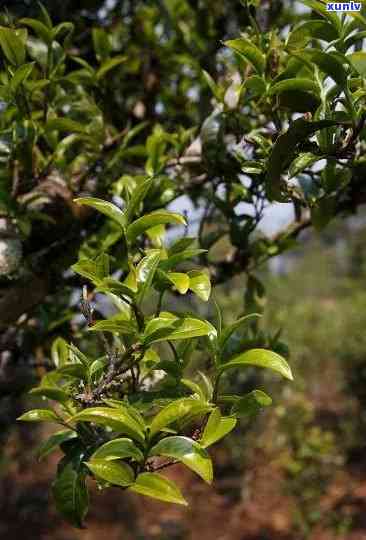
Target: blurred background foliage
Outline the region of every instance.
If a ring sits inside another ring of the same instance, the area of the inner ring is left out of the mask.
[[[66,73],[74,72],[67,98],[74,121],[88,124],[89,133],[100,134],[104,120],[109,127],[105,141],[108,168],[94,147],[77,140],[77,145],[58,147],[55,157],[58,172],[72,174],[71,193],[62,189],[59,175],[55,174],[46,188],[48,222],[34,209],[15,212],[22,239],[22,249],[28,265],[21,281],[23,299],[29,300],[29,318],[19,320],[16,328],[6,320],[8,312],[2,308],[1,359],[1,469],[0,502],[2,514],[0,537],[55,540],[96,539],[107,533],[110,539],[159,540],[219,538],[233,540],[366,539],[366,471],[364,431],[366,420],[366,292],[365,212],[361,205],[357,219],[336,220],[323,232],[302,234],[298,247],[285,234],[283,242],[272,243],[256,230],[249,255],[264,253],[266,259],[294,245],[294,250],[264,265],[255,273],[237,275],[232,260],[225,261],[235,239],[235,220],[229,215],[231,239],[223,238],[213,253],[230,279],[217,286],[216,296],[228,323],[247,310],[263,310],[264,317],[259,326],[237,337],[237,341],[261,345],[269,343],[284,354],[290,351],[295,380],[293,385],[280,386],[271,377],[252,372],[232,378],[238,393],[260,386],[276,397],[273,406],[243,422],[240,431],[216,449],[217,477],[214,492],[205,490],[177,467],[171,472],[185,482],[192,506],[186,510],[164,508],[157,503],[148,503],[140,513],[135,501],[117,493],[99,498],[88,531],[74,531],[57,520],[46,492],[54,461],[45,466],[34,465],[38,434],[26,427],[14,427],[14,419],[24,410],[24,392],[44,370],[54,336],[74,337],[93,350],[94,342],[83,343],[77,314],[81,281],[66,271],[81,249],[89,255],[104,242],[113,242],[117,234],[111,225],[92,216],[79,216],[71,201],[72,193],[88,191],[118,196],[128,180],[120,181],[121,175],[136,174],[146,156],[145,139],[157,122],[176,135],[171,142],[178,157],[197,134],[191,127],[200,127],[212,111],[212,91],[201,73],[203,69],[226,86],[227,66],[233,65],[220,41],[237,37],[251,20],[242,3],[202,0],[176,1],[98,0],[44,0],[54,25],[72,19],[76,29],[66,63]],[[304,20],[301,11],[294,10],[294,2],[258,2],[257,17],[263,31],[277,25],[284,33],[290,24]],[[128,58],[93,90],[93,99],[75,86],[75,81],[85,84],[87,66],[78,65],[72,57],[81,57],[97,70],[106,59],[122,54]],[[2,24],[8,25],[20,17],[37,17],[40,9],[34,1],[1,1]],[[200,184],[181,188],[183,194],[188,189],[192,205],[184,201],[178,209],[203,213]],[[133,144],[129,141],[115,154],[115,136],[118,143],[137,125]],[[191,299],[190,310],[211,309],[202,315],[213,316],[213,306],[205,308]],[[244,195],[236,185],[229,204]],[[55,112],[60,112],[66,101],[56,99]],[[215,214],[204,232],[214,230]],[[46,170],[47,161],[39,157],[40,168]],[[17,152],[26,154],[27,148],[20,143]],[[2,281],[2,293],[13,284]],[[29,177],[24,192],[34,188]],[[10,297],[17,315],[17,297]],[[237,173],[235,168],[227,173],[229,180]],[[171,187],[165,177],[163,189]],[[249,258],[240,259],[244,268]]]

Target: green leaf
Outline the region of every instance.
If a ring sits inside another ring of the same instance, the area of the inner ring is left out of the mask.
[[[260,390],[254,390],[248,394],[234,403],[232,410],[232,413],[238,416],[251,416],[259,412],[263,408],[272,405],[272,399],[267,394]]]
[[[98,60],[101,62],[107,59],[112,51],[111,43],[108,35],[106,31],[102,28],[92,28],[92,37],[94,49]]]
[[[119,224],[123,229],[126,224],[126,219],[125,215],[117,206],[112,203],[103,200],[98,198],[88,197],[84,198],[80,198],[74,199],[74,202],[94,208],[111,219]]]
[[[49,131],[57,131],[69,133],[69,132],[74,133],[86,134],[86,127],[82,124],[68,118],[54,118],[49,120],[46,124],[45,129]],[[76,200],[74,202],[78,202],[84,199]]]
[[[289,168],[289,179],[295,177],[299,174],[304,170],[311,167],[313,164],[322,159],[322,156],[311,154],[313,153],[301,153],[292,163]]]
[[[146,472],[138,475],[134,484],[127,489],[149,497],[168,502],[184,505],[188,504],[182,495],[175,483],[159,474]]]
[[[153,178],[149,178],[138,184],[131,194],[131,198],[126,207],[126,218],[128,223],[138,211],[141,204],[145,198],[152,184]]]
[[[286,45],[290,48],[302,48],[306,46],[310,40],[314,38],[321,39],[328,42],[332,41],[338,38],[338,34],[333,25],[326,21],[322,20],[308,20],[295,27],[289,34]]]
[[[109,255],[105,253],[100,253],[95,260],[96,271],[98,278],[102,279],[107,277],[110,273],[110,260]]]
[[[236,418],[230,417],[222,417],[219,408],[215,408],[211,413],[202,435],[200,442],[201,446],[205,448],[212,445],[224,437],[233,430],[237,422]]]
[[[33,70],[34,64],[34,62],[30,63],[24,64],[17,69],[11,79],[10,83],[10,87],[13,92],[16,93],[20,85],[24,83],[29,77],[31,74]]]
[[[129,335],[129,334],[133,335],[136,331],[136,329],[132,323],[128,321],[114,318],[115,319],[109,319],[97,321],[94,325],[88,328],[88,331],[105,331],[125,335]]]
[[[366,52],[360,51],[352,53],[346,56],[346,58],[351,64],[354,68],[362,77],[366,78]]]
[[[251,349],[235,357],[220,367],[220,373],[229,369],[245,367],[249,365],[270,369],[279,373],[288,380],[294,380],[289,366],[284,358],[278,354],[272,351],[264,349]]]
[[[68,463],[57,476],[52,488],[53,494],[58,511],[62,514],[64,518],[77,528],[82,528],[84,520],[88,510],[88,493],[85,480],[85,475],[75,470],[72,463]]]
[[[178,264],[186,260],[191,259],[208,251],[204,249],[188,249],[180,252],[169,255],[168,259],[162,260],[159,265],[161,269],[167,271],[173,269]]]
[[[53,411],[48,409],[35,409],[25,413],[16,419],[19,421],[36,422],[59,422],[59,419]]]
[[[103,459],[107,461],[111,461],[117,459],[132,458],[138,462],[144,462],[144,456],[140,449],[136,446],[132,440],[127,438],[118,438],[107,442],[98,448],[91,457],[92,462],[96,459]]]
[[[92,459],[85,463],[95,476],[98,478],[108,482],[111,484],[126,487],[134,483],[134,474],[132,468],[128,464],[121,462],[116,462],[97,458],[99,459]]]
[[[146,345],[156,342],[166,340],[173,340],[190,339],[196,337],[211,335],[216,336],[216,329],[207,321],[203,321],[199,319],[189,318],[180,318],[176,317],[171,314],[162,315],[149,321],[146,326],[143,338],[143,343]]]
[[[319,93],[319,88],[317,84],[311,79],[298,77],[299,78],[291,78],[282,80],[273,84],[270,88],[268,92],[268,96],[278,95],[284,92],[292,91],[296,91],[309,92],[318,95]]]
[[[150,434],[153,436],[167,426],[189,415],[196,414],[200,414],[210,409],[206,402],[191,398],[181,398],[169,404],[160,411],[153,419],[150,426]]]
[[[178,214],[166,211],[158,210],[160,211],[155,211],[149,214],[146,214],[129,225],[127,229],[127,238],[130,242],[134,242],[136,238],[145,232],[149,229],[158,225],[167,224],[171,224],[184,225],[186,224],[184,217]]]
[[[4,27],[0,27],[0,46],[5,56],[10,63],[16,66],[19,66],[24,63],[25,59],[25,46],[22,40],[16,32],[17,31]]]
[[[51,400],[53,400],[61,403],[66,401],[71,397],[67,393],[60,388],[56,387],[49,387],[40,385],[42,386],[31,389],[29,393],[33,395],[45,397]]]
[[[19,20],[20,24],[30,27],[40,39],[44,41],[47,45],[51,45],[52,41],[52,31],[44,24],[40,21],[35,19],[27,18],[23,18]]]
[[[150,288],[156,271],[160,261],[161,255],[161,250],[151,250],[151,252],[141,260],[137,266],[136,272],[137,270],[138,294],[138,299],[140,303],[141,303],[146,293]]]
[[[224,44],[225,45],[233,50],[238,53],[255,68],[258,73],[262,74],[264,71],[266,63],[264,54],[250,41],[243,37],[237,39],[225,41]]]
[[[342,23],[340,18],[337,13],[330,11],[326,10],[326,3],[318,0],[301,0],[302,3],[326,18],[334,27],[337,31],[338,35],[342,34],[341,33],[342,27]]]
[[[59,337],[53,341],[51,349],[51,357],[54,364],[56,368],[58,368],[64,365],[68,362],[69,356],[69,350],[67,342],[63,338]]]
[[[133,288],[126,284],[126,281],[122,283],[117,280],[113,278],[105,278],[100,281],[96,290],[99,292],[110,292],[117,295],[124,295],[133,298],[135,293],[137,292],[137,282],[136,285],[129,280]]]
[[[149,452],[150,456],[158,455],[179,460],[196,473],[204,480],[208,483],[211,483],[213,478],[213,471],[211,459],[207,452],[195,441],[187,437],[181,436],[174,436],[170,437],[167,437],[158,442]]]
[[[193,291],[199,298],[206,302],[209,300],[211,292],[211,284],[210,279],[207,273],[201,271],[193,270],[188,272],[189,278],[189,289]]]
[[[242,326],[253,321],[253,320],[261,317],[261,314],[255,313],[251,313],[239,318],[235,322],[228,326],[224,328],[219,339],[219,345],[222,350],[230,336]]]
[[[77,434],[73,431],[69,430],[62,430],[52,435],[38,448],[37,452],[39,461],[43,459],[48,455],[54,451],[58,449],[61,444],[66,441],[77,438]]]
[[[278,137],[273,147],[268,161],[267,170],[267,190],[270,199],[281,199],[281,174],[285,169],[294,159],[298,145],[303,142],[319,130],[325,128],[341,124],[340,122],[329,120],[323,120],[312,122],[299,118],[290,125],[287,131]]]
[[[127,60],[126,56],[119,55],[112,58],[105,60],[97,71],[96,73],[96,77],[97,81],[98,81],[105,77],[109,72],[111,70]]]
[[[143,443],[145,439],[144,434],[138,422],[134,419],[126,408],[122,409],[122,406],[118,409],[105,407],[90,407],[92,408],[85,409],[74,416],[69,420],[72,422],[91,422],[105,426],[109,426],[114,430],[129,435],[130,437]]]
[[[345,88],[347,81],[347,75],[346,71],[343,66],[342,62],[335,56],[329,53],[314,49],[305,49],[295,55],[300,59],[303,59],[317,65],[321,71],[330,77],[339,85],[343,88]]]
[[[190,280],[188,275],[184,273],[169,272],[165,274],[166,278],[173,284],[180,294],[185,294],[188,290],[190,284]]]

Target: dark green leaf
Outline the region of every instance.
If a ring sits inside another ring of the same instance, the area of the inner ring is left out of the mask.
[[[83,528],[83,522],[88,510],[88,494],[85,479],[85,475],[75,470],[72,463],[68,463],[57,476],[52,489],[57,509],[63,516],[69,522],[76,527]]]

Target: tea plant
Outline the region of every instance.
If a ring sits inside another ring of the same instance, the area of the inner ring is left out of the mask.
[[[126,200],[124,210],[111,203],[95,198],[79,198],[75,202],[93,207],[117,223],[121,233],[119,247],[123,256],[123,266],[117,270],[108,254],[103,252],[93,259],[82,258],[72,267],[74,271],[91,281],[95,291],[111,297],[119,308],[118,314],[107,319],[96,320],[85,287],[81,306],[90,332],[98,332],[106,353],[98,358],[88,358],[73,344],[57,339],[53,346],[54,370],[46,374],[32,394],[54,401],[55,407],[28,411],[19,420],[34,422],[53,422],[66,428],[50,437],[39,450],[42,458],[60,446],[65,455],[59,464],[53,492],[59,511],[76,526],[81,526],[88,508],[87,475],[93,476],[101,487],[113,485],[168,502],[187,504],[176,485],[157,471],[180,461],[210,484],[213,478],[212,462],[206,449],[233,430],[239,417],[271,402],[270,397],[257,389],[244,396],[222,393],[220,382],[228,370],[257,366],[271,369],[292,380],[291,371],[285,359],[276,353],[265,349],[244,350],[238,354],[230,355],[227,350],[230,339],[237,329],[257,316],[253,314],[241,318],[229,326],[223,328],[219,310],[217,326],[190,313],[164,311],[164,292],[172,290],[183,296],[190,290],[204,301],[209,301],[211,286],[207,273],[200,269],[180,270],[181,263],[190,259],[201,251],[193,246],[195,239],[183,236],[167,247],[163,241],[166,224],[186,224],[181,215],[163,210],[159,210],[139,216],[140,209],[151,188],[153,179],[149,178],[140,182]],[[198,337],[209,355],[209,368],[192,379],[187,378],[185,373],[197,344]],[[153,314],[145,308],[147,298],[154,288],[158,293],[158,302]],[[156,377],[157,372],[163,373],[162,378]]]

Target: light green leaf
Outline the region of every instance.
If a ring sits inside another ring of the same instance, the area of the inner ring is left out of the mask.
[[[145,198],[152,184],[153,178],[148,178],[136,186],[131,195],[130,201],[128,203],[126,207],[126,216],[128,223],[138,211],[141,204]]]
[[[352,53],[346,56],[347,59],[358,73],[363,77],[366,78],[366,52],[360,51]]]
[[[61,388],[48,386],[50,387],[41,385],[41,386],[31,389],[29,393],[37,396],[41,396],[61,403],[66,401],[69,399],[69,395],[64,391]]]
[[[72,422],[91,422],[105,426],[109,426],[114,430],[128,435],[132,438],[144,443],[145,437],[140,425],[131,415],[127,409],[120,407],[119,409],[104,407],[90,407],[92,408],[85,409],[74,416],[69,420]]]
[[[117,459],[132,458],[137,461],[140,462],[144,461],[144,456],[140,449],[136,446],[132,440],[127,438],[120,438],[109,441],[98,448],[91,457],[92,462],[96,459],[103,459],[107,461],[112,461]]]
[[[195,441],[187,437],[181,436],[174,436],[170,437],[167,437],[158,442],[149,452],[149,456],[159,455],[179,460],[196,473],[204,480],[208,483],[211,483],[213,478],[213,471],[211,459],[207,452]]]
[[[210,280],[209,275],[205,272],[194,270],[188,272],[189,278],[189,289],[193,291],[199,298],[206,302],[209,300],[211,292],[211,284]]]
[[[188,249],[180,252],[169,255],[168,259],[161,260],[160,267],[161,269],[167,271],[173,269],[178,264],[186,260],[191,259],[208,251],[204,249]]]
[[[137,273],[138,291],[138,299],[140,303],[141,303],[146,293],[150,288],[161,257],[161,250],[151,250],[151,252],[140,261],[136,269]]]
[[[44,24],[40,21],[35,19],[27,18],[23,18],[19,20],[20,24],[30,27],[40,39],[44,41],[47,45],[51,45],[52,41],[52,31]]]
[[[292,163],[289,168],[289,179],[295,177],[304,170],[312,166],[313,164],[322,159],[322,156],[318,156],[311,153],[301,153]]]
[[[167,224],[171,224],[184,225],[186,224],[184,217],[178,214],[166,211],[159,210],[153,212],[149,214],[146,214],[129,225],[127,229],[127,238],[130,242],[134,242],[136,238],[145,232],[149,229],[158,225]]]
[[[56,368],[58,368],[64,365],[68,362],[69,355],[69,351],[67,342],[63,338],[59,337],[53,341],[51,349],[51,357],[54,364]]]
[[[237,422],[236,418],[232,417],[222,417],[218,409],[215,409],[211,414],[203,432],[200,442],[201,446],[205,448],[215,443],[224,437],[229,433],[235,428]]]
[[[221,372],[228,370],[228,369],[245,367],[249,365],[270,369],[279,373],[284,377],[290,380],[294,380],[289,366],[284,358],[278,354],[272,351],[264,349],[251,349],[235,357],[220,367]]]
[[[233,50],[238,53],[255,68],[258,73],[261,74],[264,72],[265,66],[266,64],[264,55],[259,48],[255,46],[252,42],[247,39],[243,37],[238,39],[230,40],[224,42],[225,45]]]
[[[142,473],[137,477],[135,483],[127,489],[149,497],[168,502],[184,505],[188,504],[182,495],[175,483],[168,479],[157,473],[146,473]]]
[[[19,66],[24,63],[25,59],[25,46],[22,40],[19,36],[16,31],[6,27],[0,27],[0,46],[5,56],[10,63],[16,66]]]
[[[308,20],[297,25],[289,34],[286,45],[290,48],[302,48],[306,46],[310,40],[314,38],[321,39],[328,42],[332,41],[338,38],[338,34],[337,31],[331,23],[323,20]]]
[[[184,294],[186,293],[188,289],[190,284],[190,280],[188,275],[184,273],[169,272],[165,274],[166,278],[173,284],[180,294]]]
[[[31,74],[33,70],[34,64],[34,62],[30,63],[24,64],[17,69],[14,74],[10,81],[10,87],[13,92],[16,93],[20,85],[24,83],[29,77]]]
[[[48,409],[35,409],[25,413],[16,419],[19,421],[36,422],[59,422],[59,419],[53,411]]]
[[[89,197],[84,198],[80,198],[74,199],[74,202],[92,207],[99,211],[119,224],[123,229],[126,224],[126,218],[124,213],[114,204],[104,200],[97,198]]]
[[[66,520],[76,527],[83,528],[83,522],[88,510],[88,493],[85,480],[85,475],[79,472],[74,469],[72,463],[68,463],[58,474],[54,483],[53,482],[52,490],[57,509],[63,516]]]
[[[123,319],[113,318],[114,319],[109,319],[97,321],[94,325],[88,328],[88,331],[105,331],[125,335],[129,335],[129,334],[133,335],[136,331],[136,329],[132,323]]]
[[[192,398],[180,398],[164,407],[153,419],[150,426],[150,435],[153,436],[167,426],[189,415],[196,414],[200,414],[210,409],[206,402]]]
[[[134,474],[132,469],[127,463],[110,461],[103,459],[92,459],[85,463],[95,476],[98,478],[108,482],[111,484],[126,487],[134,483]]]
[[[216,336],[216,329],[207,321],[203,321],[199,319],[189,318],[184,318],[172,317],[171,314],[162,315],[149,321],[146,326],[143,338],[143,342],[147,345],[156,342],[166,340],[173,340],[190,339],[196,337],[211,335]]]

